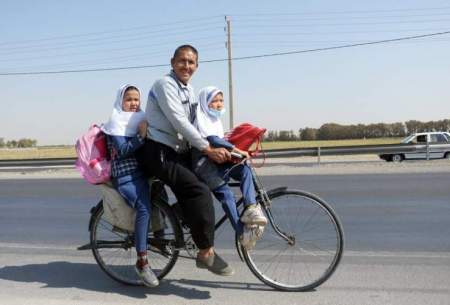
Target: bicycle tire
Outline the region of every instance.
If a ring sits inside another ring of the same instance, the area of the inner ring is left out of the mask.
[[[264,283],[278,290],[291,291],[309,291],[324,283],[335,271],[342,257],[344,244],[344,236],[342,226],[335,212],[325,201],[314,195],[303,191],[293,190],[282,190],[272,193],[268,192],[271,203],[269,207],[262,206],[264,212],[269,220],[262,237],[252,250],[248,251],[241,246],[241,250],[246,263],[253,274]],[[281,237],[280,231],[291,237],[291,245],[286,239]]]
[[[90,240],[93,254],[96,261],[102,270],[111,278],[123,284],[137,286],[144,285],[134,270],[137,257],[134,245],[134,234],[118,230],[103,217],[103,206],[102,202],[91,217],[91,221],[92,225],[90,235]],[[179,251],[175,246],[181,244],[183,238],[180,226],[173,214],[169,205],[160,201],[156,201],[152,203],[160,209],[165,224],[164,235],[158,239],[154,237],[154,233],[149,232],[148,259],[151,267],[159,279],[161,279],[168,274],[175,264],[179,255]],[[151,245],[152,240],[163,240],[167,245],[165,251],[158,249]]]

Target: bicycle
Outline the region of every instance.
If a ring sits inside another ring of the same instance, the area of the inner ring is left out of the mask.
[[[266,191],[256,173],[250,165],[257,195],[257,200],[269,221],[261,238],[250,252],[240,245],[238,236],[235,237],[235,246],[241,260],[245,261],[251,272],[262,282],[275,289],[289,291],[308,291],[324,283],[335,271],[342,257],[344,244],[344,235],[341,223],[330,205],[315,195],[307,192],[279,187]],[[152,203],[159,218],[159,228],[150,228],[148,239],[148,253],[152,268],[160,280],[169,273],[179,257],[195,258],[197,249],[190,236],[189,229],[183,219],[181,209],[177,203],[170,205],[162,182],[153,180],[152,193]],[[89,225],[90,243],[79,248],[80,250],[91,249],[98,264],[105,273],[115,280],[128,285],[143,285],[134,270],[136,255],[134,249],[134,233],[117,227],[106,219],[102,199],[92,210]],[[229,219],[225,215],[214,224],[216,230]],[[243,201],[241,197],[236,203],[242,211]],[[236,187],[240,184],[232,181],[229,186]],[[179,254],[184,250],[188,255]]]

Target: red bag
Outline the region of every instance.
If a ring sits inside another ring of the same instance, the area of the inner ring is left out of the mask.
[[[248,151],[251,156],[255,156],[260,151],[261,147],[261,141],[264,134],[267,130],[264,128],[260,128],[248,123],[244,123],[237,126],[225,134],[225,140],[231,143],[241,150]],[[250,152],[249,148],[256,142],[256,148]]]

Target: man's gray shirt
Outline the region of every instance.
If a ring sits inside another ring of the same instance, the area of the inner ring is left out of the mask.
[[[197,106],[193,89],[189,84],[185,85],[177,79],[173,70],[171,73],[156,81],[151,89],[149,93],[146,109],[146,116],[148,123],[147,137],[151,139],[171,147],[178,152],[182,152],[188,150],[188,143],[201,151],[208,147],[208,142],[203,139],[193,124],[192,124]]]

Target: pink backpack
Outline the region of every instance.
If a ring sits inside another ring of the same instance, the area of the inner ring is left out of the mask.
[[[106,136],[97,125],[92,125],[87,132],[78,139],[76,143],[76,153],[78,158],[75,163],[76,168],[78,169],[85,180],[92,184],[99,184],[104,183],[110,180],[111,170],[111,164],[107,149]]]

